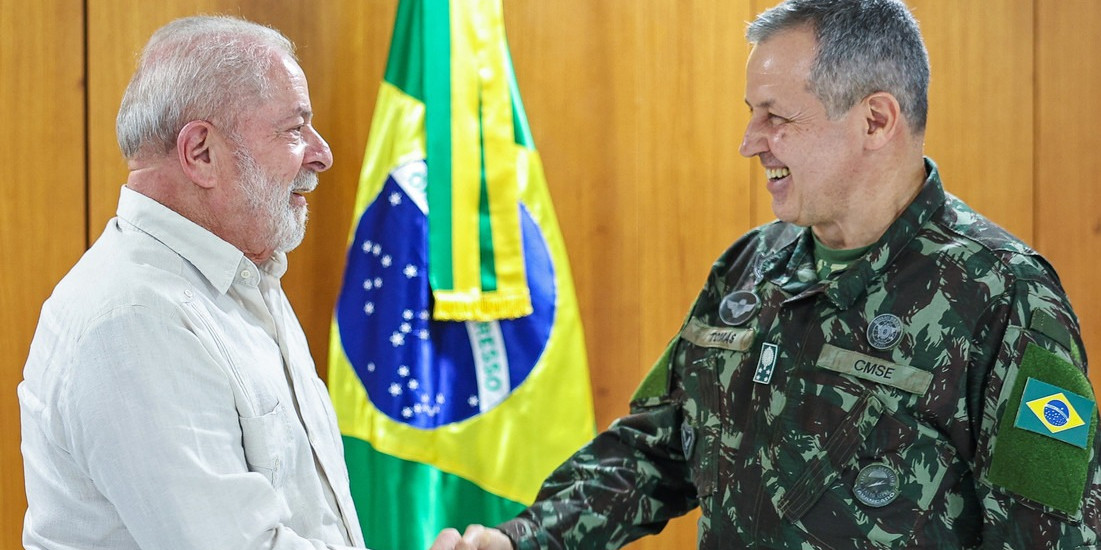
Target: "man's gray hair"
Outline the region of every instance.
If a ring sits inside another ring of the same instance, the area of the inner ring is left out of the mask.
[[[291,41],[274,29],[231,16],[196,16],[176,20],[155,31],[143,51],[138,66],[124,94],[116,122],[116,133],[123,156],[130,160],[141,154],[166,154],[175,147],[178,133],[189,121],[218,118],[232,138],[236,135],[237,115],[246,110],[249,102],[267,97],[270,92],[268,73],[275,61],[271,52],[284,53],[297,61]]]
[[[808,26],[815,31],[817,50],[807,87],[823,102],[830,117],[839,117],[868,95],[878,92],[888,92],[896,98],[914,133],[921,133],[925,129],[928,107],[929,61],[918,23],[901,0],[789,0],[757,16],[748,27],[746,35],[749,42],[759,43],[782,31]]]

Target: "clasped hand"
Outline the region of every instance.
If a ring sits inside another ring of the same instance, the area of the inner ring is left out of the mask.
[[[496,529],[485,527],[481,525],[469,525],[461,537],[456,529],[450,528],[442,530],[429,550],[513,550],[512,544],[509,538],[502,532]]]

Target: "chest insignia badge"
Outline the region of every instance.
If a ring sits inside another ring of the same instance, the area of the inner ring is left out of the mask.
[[[719,307],[719,316],[721,321],[726,324],[732,326],[737,326],[745,323],[753,316],[757,309],[759,300],[754,292],[741,290],[730,293],[723,297]]]
[[[890,349],[897,345],[901,340],[903,332],[902,330],[903,326],[901,319],[897,316],[892,314],[880,314],[874,318],[867,328],[867,338],[870,345],[874,348],[880,350],[885,350]]]
[[[852,491],[857,500],[865,505],[872,507],[882,507],[888,505],[898,497],[900,492],[899,474],[890,466],[883,463],[873,463],[863,468],[857,475]]]
[[[769,384],[774,373],[778,352],[778,346],[772,343],[763,343],[757,367],[753,377],[753,382],[764,384]]]

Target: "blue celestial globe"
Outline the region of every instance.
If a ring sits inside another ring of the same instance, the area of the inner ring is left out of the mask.
[[[1057,399],[1053,399],[1045,404],[1043,410],[1044,416],[1048,423],[1056,427],[1060,427],[1066,425],[1070,420],[1070,411],[1065,403]]]
[[[534,311],[528,316],[485,324],[432,320],[433,297],[428,278],[428,219],[392,174],[383,186],[378,199],[365,210],[357,226],[348,254],[344,282],[336,309],[340,338],[346,355],[373,405],[391,419],[425,430],[469,419],[496,406],[481,397],[480,387],[509,395],[528,378],[546,347],[556,312],[557,291],[549,248],[530,212],[519,204],[525,267]],[[503,356],[490,357],[493,365],[502,365],[505,376],[486,378],[479,384],[474,344],[484,338],[497,339],[506,343]],[[508,381],[497,388],[498,379]]]

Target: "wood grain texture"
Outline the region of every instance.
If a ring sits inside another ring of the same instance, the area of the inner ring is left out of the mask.
[[[599,428],[625,413],[631,393],[678,328],[718,254],[750,226],[749,162],[736,153],[747,112],[743,104],[745,44],[742,33],[751,12],[747,4],[721,1],[654,1],[641,8],[637,3],[570,1],[550,3],[505,2],[505,13],[516,72],[538,147],[542,153],[549,183],[569,253],[585,329]],[[674,521],[661,535],[637,541],[631,549],[686,548],[694,546],[697,514]]]
[[[1101,107],[1097,100],[1101,95],[1101,3],[1089,0],[1038,3],[1036,42],[1036,163],[1033,207],[1037,218],[1036,246],[1054,265],[1080,318],[1086,347],[1094,359],[1090,374],[1096,393],[1101,393],[1101,297],[1101,288],[1092,275],[1101,261],[1101,190],[1097,181],[1101,170],[1101,136],[1097,129],[1101,119]]]
[[[911,0],[910,4],[924,34],[931,61],[930,109],[926,138],[926,154],[937,161],[946,189],[983,214],[1030,244],[1034,243],[1035,221],[1031,205],[1033,190],[1033,48],[1034,50],[1032,0],[995,0],[987,2],[942,2],[935,0]]]
[[[599,429],[627,411],[627,399],[681,322],[715,257],[746,229],[773,219],[758,163],[737,155],[748,112],[744,106],[745,22],[776,1],[680,0],[504,0],[505,19],[516,76],[569,253],[586,335]],[[0,306],[4,307],[0,408],[0,547],[17,547],[24,504],[14,392],[41,301],[84,248],[86,232],[93,241],[113,214],[126,171],[114,137],[114,118],[138,51],[155,29],[175,17],[199,13],[235,13],[283,30],[295,43],[310,85],[316,127],[332,146],[335,162],[311,197],[311,220],[305,243],[293,253],[284,283],[307,334],[321,374],[326,370],[330,318],[341,281],[354,197],[376,95],[385,65],[397,0],[163,0],[51,0],[29,4],[0,0],[0,97],[21,110],[14,122],[24,148],[9,147],[2,153],[9,166],[27,166],[26,150],[51,152],[51,160],[34,166],[34,182],[8,185],[9,201],[0,202],[0,242],[10,266],[0,289]],[[1101,347],[1101,295],[1087,279],[1101,252],[1101,202],[1091,176],[1101,171],[1096,128],[1101,112],[1092,99],[1101,94],[1101,5],[1091,0],[955,2],[909,0],[926,36],[933,68],[927,152],[939,163],[948,189],[1043,252],[1060,272],[1083,323],[1089,350]],[[674,521],[663,534],[633,543],[634,550],[694,548],[696,515]],[[87,48],[87,91],[81,86]],[[83,5],[87,6],[87,39],[83,35]],[[87,97],[87,140],[83,132]]]
[[[53,287],[84,250],[85,179],[84,174],[84,86],[81,0],[45,0],[27,3],[0,2],[0,104],[7,106],[6,129],[10,141],[0,149],[0,162],[11,170],[4,179],[4,198],[0,202],[0,253],[5,261],[0,286],[0,404],[0,548],[21,548],[22,520],[26,506],[20,450],[19,409],[15,394],[41,305]]]

